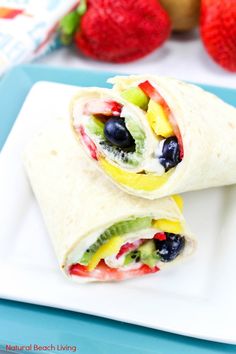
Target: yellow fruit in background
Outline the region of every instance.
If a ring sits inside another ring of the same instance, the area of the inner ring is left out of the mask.
[[[168,179],[171,171],[166,173],[161,176],[159,176],[148,174],[141,174],[125,171],[111,164],[105,159],[101,158],[99,162],[104,171],[117,182],[125,186],[130,187],[133,189],[148,191],[152,191],[162,186]]]
[[[161,230],[167,232],[172,233],[179,234],[183,232],[183,228],[181,222],[177,221],[174,221],[166,219],[160,219],[153,221],[152,225],[153,227]]]
[[[190,30],[194,28],[198,25],[199,20],[200,6],[200,0],[160,0],[160,2],[163,7],[168,13],[171,19],[173,31],[186,31]]]
[[[91,260],[88,265],[88,270],[90,271],[94,270],[100,261],[100,260],[112,255],[118,253],[123,241],[123,238],[121,237],[114,237],[100,247],[96,253],[93,256]]]
[[[174,135],[174,133],[171,125],[169,122],[168,117],[165,112],[162,106],[154,101],[150,99],[148,106],[148,108],[146,116],[149,122],[149,123],[153,130],[156,134],[166,138]]]

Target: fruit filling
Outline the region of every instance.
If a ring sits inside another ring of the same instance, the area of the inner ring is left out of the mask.
[[[133,105],[126,105],[111,98],[105,98],[101,96],[90,98],[82,104],[83,108],[76,116],[80,116],[74,122],[75,129],[80,136],[91,157],[99,162],[100,166],[116,181],[128,187],[148,191],[154,190],[162,186],[168,179],[174,168],[180,163],[183,158],[183,147],[181,135],[178,127],[168,105],[164,99],[149,81],[145,81],[135,87],[131,87],[121,92],[122,99]],[[141,110],[137,110],[136,106],[145,112],[147,121],[151,129],[148,133],[144,123],[137,117]]]
[[[183,144],[182,139],[179,128],[167,103],[157,90],[148,80],[139,84],[138,88],[132,87],[123,91],[122,96],[132,103],[137,105],[146,111],[146,115],[150,125],[157,137],[161,137],[165,142],[165,138],[172,138],[167,142],[175,140],[178,147],[178,159],[176,156],[172,156],[171,164],[173,165],[171,168],[176,166],[183,158],[184,153],[183,148]],[[144,105],[140,102],[135,102],[132,98],[133,92],[137,89],[141,91],[146,97],[149,102]],[[162,149],[162,153],[158,156],[166,159],[165,151],[166,150]],[[171,160],[169,156],[167,156],[167,160]],[[167,166],[170,165],[167,162]],[[167,171],[169,168],[167,167]]]
[[[118,165],[128,169],[134,167],[139,166],[143,159],[143,155],[145,150],[145,139],[146,137],[144,131],[140,125],[136,123],[132,116],[121,104],[112,100],[101,98],[100,99],[94,98],[83,104],[83,108],[81,112],[79,112],[80,118],[78,122],[74,122],[75,129],[80,136],[91,157],[98,160],[104,156]]]
[[[160,219],[156,220],[151,217],[133,217],[128,220],[117,222],[108,228],[97,237],[95,241],[85,247],[84,251],[80,252],[81,256],[75,261],[71,261],[68,271],[71,276],[79,276],[105,280],[119,280],[156,272],[160,270],[162,264],[173,261],[183,252],[186,242],[185,237],[181,234],[182,230],[181,222],[164,219]]]

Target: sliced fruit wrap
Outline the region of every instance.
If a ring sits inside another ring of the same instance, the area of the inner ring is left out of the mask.
[[[236,145],[236,109],[215,96],[194,85],[170,78],[159,77],[152,75],[143,76],[118,76],[107,81],[114,84],[112,91],[99,88],[87,88],[80,90],[71,105],[72,127],[77,138],[95,164],[118,186],[127,192],[145,198],[154,199],[182,192],[235,183],[236,179],[236,156],[234,152]]]
[[[65,275],[78,282],[97,281],[117,281],[156,272],[167,266],[183,259],[195,250],[195,241],[185,224],[181,210],[181,201],[178,196],[152,201],[137,198],[126,193],[116,187],[102,175],[84,155],[73,136],[69,118],[54,119],[34,137],[27,147],[24,156],[24,163],[29,179],[43,215],[45,223],[52,240],[61,269]]]

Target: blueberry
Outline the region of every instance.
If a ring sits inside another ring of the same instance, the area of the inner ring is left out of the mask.
[[[130,133],[126,127],[124,119],[119,117],[112,117],[105,123],[104,132],[106,138],[109,142],[118,147],[125,148],[133,147],[135,143],[133,138]]]
[[[180,253],[183,249],[185,245],[185,239],[183,236],[175,234],[170,233],[166,233],[166,240],[159,240],[155,239],[155,246],[159,255],[160,255],[161,259],[161,261],[166,262],[168,262],[174,260]]]
[[[160,164],[165,168],[165,172],[166,172],[177,165],[178,163],[177,164],[171,160],[169,159],[167,159],[161,156],[162,157],[159,157]]]
[[[162,150],[162,154],[159,158],[159,160],[161,164],[165,169],[165,171],[167,171],[172,168],[174,167],[181,161],[180,156],[180,151],[178,142],[176,137],[168,137],[164,142]]]

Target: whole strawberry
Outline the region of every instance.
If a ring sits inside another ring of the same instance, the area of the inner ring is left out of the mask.
[[[201,14],[200,27],[202,40],[208,52],[217,63],[229,71],[236,72],[236,0],[202,0],[201,7]]]
[[[85,13],[82,17],[75,35],[75,44],[84,54],[90,57],[104,61],[119,62],[128,62],[143,57],[157,48],[162,45],[169,35],[171,29],[169,17],[157,0],[87,0],[86,4],[87,6]]]

